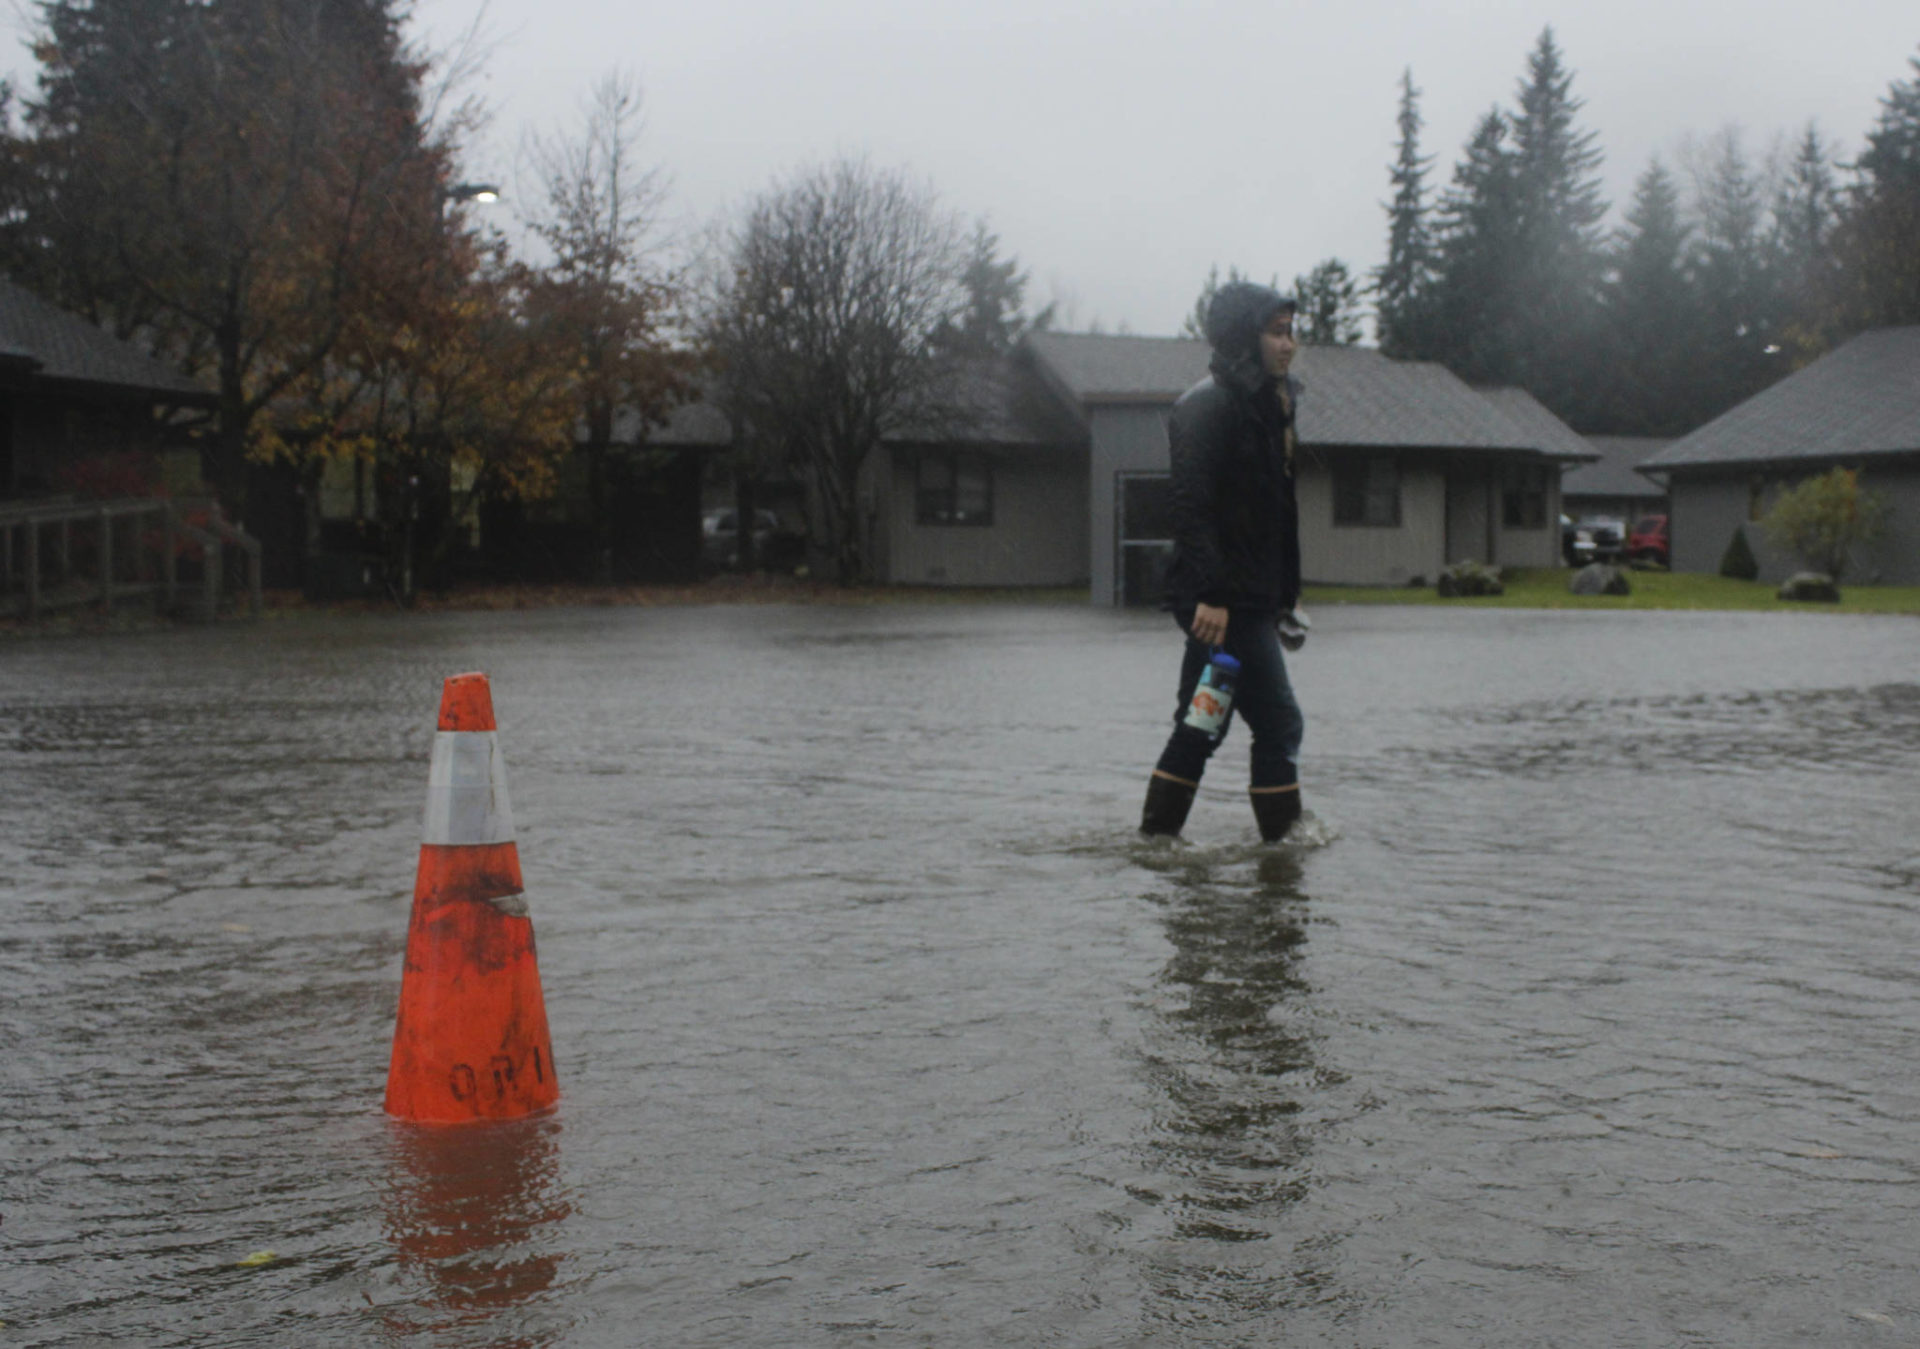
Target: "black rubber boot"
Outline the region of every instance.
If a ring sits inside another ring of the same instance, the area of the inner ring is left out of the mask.
[[[1253,789],[1249,794],[1263,842],[1275,842],[1281,840],[1302,816],[1301,793],[1297,785],[1276,789]]]
[[[1184,825],[1197,791],[1197,784],[1186,782],[1155,772],[1150,778],[1140,828],[1141,833],[1148,835],[1177,835]]]

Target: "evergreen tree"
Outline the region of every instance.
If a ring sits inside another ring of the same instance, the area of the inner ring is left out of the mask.
[[[1517,307],[1508,317],[1517,340],[1507,353],[1506,382],[1521,384],[1562,417],[1578,418],[1597,402],[1592,358],[1598,342],[1598,294],[1603,262],[1601,223],[1607,211],[1597,174],[1603,158],[1594,133],[1578,129],[1575,118],[1585,104],[1572,95],[1573,73],[1566,68],[1550,27],[1543,30],[1528,60],[1528,73],[1518,89],[1518,111],[1511,120],[1514,197],[1518,218],[1509,292]]]
[[[1518,89],[1519,112],[1512,119],[1514,155],[1525,224],[1536,249],[1557,251],[1568,263],[1589,266],[1599,242],[1596,231],[1608,208],[1601,198],[1597,172],[1603,159],[1594,133],[1577,130],[1574,118],[1585,105],[1571,94],[1573,73],[1565,68],[1550,27],[1543,30],[1528,60],[1528,74]]]
[[[1809,122],[1795,148],[1794,156],[1775,195],[1772,251],[1782,272],[1790,276],[1815,265],[1829,255],[1832,229],[1837,217],[1838,190],[1833,169],[1833,157],[1817,126]]]
[[[1776,339],[1777,293],[1766,250],[1768,187],[1750,164],[1738,129],[1728,128],[1715,137],[1694,167],[1695,209],[1698,225],[1693,265],[1699,284],[1700,321],[1698,353],[1703,368],[1690,412],[1695,425],[1704,422],[1762,389],[1782,372]]]
[[[1624,229],[1615,246],[1613,279],[1606,293],[1608,324],[1615,359],[1609,363],[1614,384],[1604,412],[1595,419],[1596,427],[1615,434],[1676,435],[1691,429],[1687,398],[1694,371],[1697,299],[1688,260],[1692,232],[1682,214],[1679,190],[1670,172],[1655,158],[1638,180]],[[1589,367],[1597,376],[1605,367],[1596,359]]]
[[[1838,196],[1832,154],[1814,123],[1807,124],[1774,197],[1768,264],[1775,276],[1777,306],[1775,338],[1794,356],[1813,356],[1824,347],[1820,306],[1832,287],[1832,236],[1837,217]]]
[[[1431,304],[1407,354],[1444,362],[1469,382],[1520,385],[1564,418],[1585,421],[1604,405],[1607,381],[1593,369],[1602,341],[1599,295],[1604,257],[1599,225],[1605,211],[1596,175],[1601,156],[1592,134],[1578,129],[1575,119],[1583,104],[1571,95],[1572,79],[1548,28],[1532,50],[1514,114],[1495,108],[1481,119],[1439,205]]]
[[[1294,291],[1298,304],[1296,334],[1303,345],[1352,345],[1359,341],[1363,332],[1359,284],[1345,263],[1337,258],[1327,258],[1305,275],[1295,278]]]
[[[957,354],[983,356],[999,355],[1010,351],[1026,333],[1047,330],[1054,321],[1056,306],[1052,304],[1030,316],[1023,306],[1029,278],[1015,257],[1000,258],[1000,241],[983,220],[979,222],[970,238],[960,278],[968,299],[960,319],[943,327],[936,340],[943,349]]]
[[[1475,383],[1507,382],[1512,345],[1511,263],[1515,250],[1517,223],[1515,170],[1505,114],[1495,107],[1482,117],[1440,201],[1436,234],[1436,265],[1427,322],[1422,324],[1408,357],[1445,362],[1459,376]]]
[[[1397,125],[1399,132],[1398,151],[1389,176],[1395,192],[1386,209],[1389,221],[1387,259],[1373,274],[1379,345],[1388,356],[1411,356],[1420,346],[1419,332],[1432,281],[1432,244],[1425,179],[1432,160],[1419,152],[1419,133],[1423,124],[1418,108],[1419,90],[1413,85],[1410,68],[1403,72]]]
[[[1838,272],[1829,311],[1842,330],[1920,323],[1920,55],[1910,59],[1913,79],[1895,82],[1883,100],[1876,126],[1868,135],[1868,148],[1854,165],[1858,178],[1848,193],[1834,241]]]

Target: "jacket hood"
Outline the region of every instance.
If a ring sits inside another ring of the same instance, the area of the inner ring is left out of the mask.
[[[1271,287],[1245,281],[1232,281],[1219,288],[1211,299],[1205,318],[1205,334],[1214,354],[1209,366],[1217,377],[1249,392],[1273,382],[1260,360],[1259,336],[1278,311],[1297,309],[1295,300]]]

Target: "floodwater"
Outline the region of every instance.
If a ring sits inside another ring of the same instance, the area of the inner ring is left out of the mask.
[[[0,1147],[0,1345],[576,1346],[1895,1345],[1920,1332],[1920,621],[1833,616],[1326,609],[1293,672],[1308,717],[1306,837],[1278,850],[1256,844],[1235,732],[1180,844],[1144,844],[1131,830],[1171,706],[1179,645],[1165,618],[1064,607],[876,606],[592,610],[290,619],[246,628],[10,643],[0,653],[0,1028],[7,1050]],[[439,679],[475,667],[493,677],[563,1096],[550,1117],[505,1127],[407,1129],[380,1113]]]

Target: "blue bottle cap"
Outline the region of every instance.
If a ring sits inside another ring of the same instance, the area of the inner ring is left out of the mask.
[[[1241,668],[1241,662],[1236,658],[1224,652],[1217,652],[1211,658],[1211,662],[1233,673],[1238,673]]]

